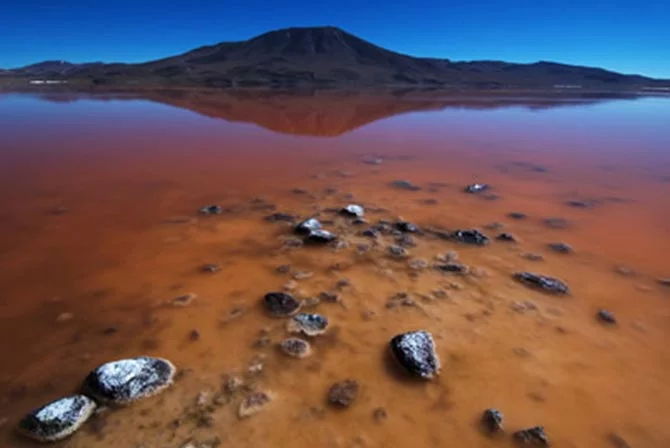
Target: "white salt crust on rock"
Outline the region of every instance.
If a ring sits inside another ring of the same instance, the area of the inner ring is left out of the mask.
[[[42,442],[55,442],[69,437],[81,427],[93,414],[97,406],[93,400],[84,395],[72,395],[54,401],[34,410],[23,418],[18,425],[19,432],[32,439]]]
[[[161,358],[143,357],[127,359],[110,362],[100,366],[91,372],[85,380],[83,389],[85,393],[101,403],[126,404],[145,398],[153,396],[163,391],[172,384],[176,373],[176,367],[169,361]]]

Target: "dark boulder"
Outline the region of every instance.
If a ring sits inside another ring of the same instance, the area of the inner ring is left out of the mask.
[[[548,438],[542,426],[533,427],[521,430],[514,433],[514,438],[518,443],[526,445],[543,446],[545,447],[550,445]]]
[[[303,221],[298,224],[295,229],[296,233],[301,234],[308,234],[313,231],[321,229],[322,227],[321,223],[315,218],[310,218]]]
[[[599,321],[605,324],[610,325],[615,325],[617,322],[615,315],[611,312],[603,309],[599,309],[596,315],[596,316]]]
[[[565,243],[560,242],[556,242],[554,243],[550,243],[546,246],[550,249],[555,252],[563,254],[566,254],[574,252],[573,248],[569,245]]]
[[[218,205],[206,205],[199,210],[199,213],[204,215],[208,215],[221,214],[222,212],[222,207]]]
[[[466,186],[464,190],[466,193],[475,194],[482,193],[487,191],[491,189],[490,185],[482,183],[477,183]]]
[[[32,411],[21,420],[18,425],[18,431],[30,438],[42,442],[55,442],[68,437],[80,428],[93,414],[96,408],[96,402],[84,395],[72,395],[52,402]]]
[[[313,230],[309,232],[309,233],[305,238],[305,243],[312,244],[326,244],[331,242],[337,239],[336,235],[328,231],[321,229],[316,229],[318,230]]]
[[[340,210],[340,214],[353,217],[361,218],[364,216],[365,212],[363,207],[359,205],[354,204],[350,204]]]
[[[415,233],[419,232],[419,228],[415,225],[409,222],[403,221],[398,221],[393,224],[395,229],[401,232],[406,233]]]
[[[553,294],[569,294],[569,288],[566,283],[561,280],[543,275],[525,272],[514,273],[514,278],[518,281],[529,287]]]
[[[450,239],[462,243],[481,246],[486,245],[490,242],[490,238],[478,230],[474,229],[468,229],[466,230],[457,230],[450,233]]]
[[[480,420],[484,428],[491,434],[504,431],[504,416],[499,410],[491,408],[484,411]]]
[[[103,403],[124,404],[155,395],[163,391],[172,384],[176,371],[175,366],[167,360],[159,358],[147,357],[130,358],[104,364],[91,372],[86,379],[83,387],[84,393]]]
[[[270,292],[265,295],[263,299],[265,307],[272,316],[279,317],[286,317],[297,313],[301,306],[301,303],[294,297],[290,294],[283,292]]]
[[[391,339],[390,344],[391,352],[400,365],[410,374],[426,379],[431,379],[439,373],[440,369],[440,362],[432,335],[426,331],[420,330],[397,335]]]

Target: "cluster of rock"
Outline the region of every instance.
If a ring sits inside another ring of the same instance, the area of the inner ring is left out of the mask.
[[[66,438],[78,430],[95,412],[98,406],[115,405],[123,405],[158,394],[170,386],[173,382],[176,371],[175,365],[165,359],[148,357],[140,357],[106,363],[93,370],[85,379],[82,389],[82,393],[61,398],[32,411],[19,422],[18,429],[21,433],[35,440],[43,442],[55,442]]]
[[[519,443],[525,445],[543,446],[545,447],[549,446],[549,440],[544,430],[543,426],[536,426],[516,431],[513,434],[513,438]],[[504,415],[497,409],[491,408],[484,411],[480,420],[483,428],[487,434],[494,435],[504,432]]]

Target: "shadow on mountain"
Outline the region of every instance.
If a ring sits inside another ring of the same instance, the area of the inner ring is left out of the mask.
[[[209,117],[236,123],[251,123],[278,133],[308,136],[335,137],[350,132],[382,119],[408,113],[438,111],[450,109],[490,110],[514,107],[539,111],[556,108],[591,105],[617,99],[636,99],[635,95],[609,95],[587,94],[579,95],[549,94],[538,96],[514,94],[460,94],[456,92],[417,90],[401,90],[382,92],[363,92],[320,90],[310,91],[245,90],[165,90],[85,94],[77,93],[55,93],[40,95],[43,100],[65,102],[81,99],[106,100],[143,99],[184,109]]]

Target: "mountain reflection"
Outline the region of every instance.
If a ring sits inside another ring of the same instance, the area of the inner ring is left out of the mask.
[[[342,135],[382,119],[411,112],[434,111],[449,109],[466,109],[481,110],[519,107],[534,110],[543,110],[561,107],[582,106],[615,99],[634,99],[636,96],[608,95],[562,95],[558,94],[539,96],[533,95],[503,94],[409,90],[400,90],[388,92],[317,91],[299,92],[264,90],[233,90],[217,91],[216,90],[159,90],[105,93],[42,93],[39,97],[47,101],[68,102],[83,98],[102,100],[143,99],[189,110],[208,117],[239,123],[252,123],[269,130],[281,133],[308,136],[332,137]]]

